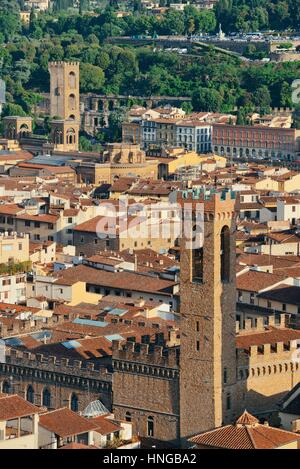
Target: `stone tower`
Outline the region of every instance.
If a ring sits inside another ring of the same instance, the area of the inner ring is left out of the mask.
[[[52,118],[56,117],[56,120],[52,121],[51,140],[57,150],[67,151],[78,150],[80,118],[80,106],[79,83],[80,76],[79,71],[79,62],[50,62],[48,67],[50,75],[50,115]]]
[[[59,118],[65,120],[74,120],[80,122],[79,82],[79,62],[64,62],[60,61],[58,62],[50,62],[48,67],[50,75],[50,116]]]
[[[221,193],[212,192],[208,195],[202,191],[190,190],[179,192],[178,202],[185,207],[190,204],[191,227],[190,232],[183,236],[181,242],[180,289],[181,304],[180,309],[181,316],[180,323],[180,434],[183,441],[191,435],[217,427],[232,420],[234,412],[236,373],[235,316],[235,202],[234,193],[225,191]],[[202,207],[202,241],[195,249],[187,238],[195,227],[195,219],[196,207]]]

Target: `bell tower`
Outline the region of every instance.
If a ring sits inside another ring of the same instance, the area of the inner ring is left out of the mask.
[[[67,62],[59,61],[57,62],[50,62],[48,67],[50,75],[50,116],[66,120],[73,120],[79,122],[80,120],[79,84],[79,80],[80,76],[79,71],[79,62]]]
[[[56,62],[50,62],[48,67],[50,75],[50,116],[56,119],[51,121],[51,140],[57,150],[67,151],[78,150],[80,118],[80,105],[79,82],[80,77],[79,68],[79,62],[67,62],[60,61]]]
[[[192,190],[179,192],[178,201],[183,208],[188,207],[188,216],[191,221],[189,230],[185,227],[181,242],[180,269],[180,296],[181,300],[180,313],[180,433],[183,441],[191,435],[214,428],[231,421],[234,416],[234,409],[236,374],[235,317],[235,196],[233,192],[218,193],[214,191],[209,192]],[[200,242],[191,243],[191,234],[200,229],[203,233]],[[196,207],[203,207],[200,211]]]

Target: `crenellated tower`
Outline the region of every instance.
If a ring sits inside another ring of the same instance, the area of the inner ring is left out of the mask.
[[[231,421],[234,416],[236,373],[235,316],[235,193],[228,191],[219,192],[193,189],[179,192],[177,199],[185,212],[185,220],[190,219],[190,229],[185,226],[181,241],[180,280],[181,317],[180,322],[180,435],[183,440],[191,435],[214,428]],[[202,234],[198,243],[191,242],[191,236],[198,231]]]
[[[56,119],[51,121],[51,141],[57,150],[64,151],[71,151],[78,150],[80,119],[80,104],[79,83],[80,77],[79,66],[79,62],[68,62],[58,61],[56,62],[50,62],[48,67],[50,75],[50,116]]]

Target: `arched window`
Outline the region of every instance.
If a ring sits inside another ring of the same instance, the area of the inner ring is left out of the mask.
[[[34,390],[32,386],[30,384],[27,389],[26,396],[26,400],[31,403],[34,403]]]
[[[69,74],[69,87],[73,89],[76,87],[76,76],[75,72],[71,71]]]
[[[128,422],[131,422],[132,421],[132,417],[130,412],[126,412],[125,416],[125,420]]]
[[[2,391],[4,394],[8,394],[11,393],[11,387],[10,382],[6,381],[4,381],[2,385]]]
[[[154,418],[151,416],[150,415],[147,419],[147,436],[149,437],[153,437],[154,435]]]
[[[221,281],[224,282],[228,282],[230,278],[230,231],[228,226],[224,226],[221,231],[221,244],[220,248],[221,260]]]
[[[69,108],[72,110],[76,109],[76,99],[74,94],[70,94],[69,97]]]
[[[70,405],[71,410],[75,412],[79,411],[78,410],[78,398],[76,394],[74,392],[71,396]]]
[[[68,129],[66,136],[67,142],[67,144],[74,144],[76,139],[75,138],[75,130],[73,128],[69,128],[71,129]]]
[[[54,134],[54,143],[57,144],[62,144],[63,142],[63,134],[61,130],[57,129],[55,129]]]
[[[20,130],[20,137],[27,137],[29,134],[29,130],[28,125],[24,123],[24,124],[21,125]]]
[[[43,390],[42,397],[42,405],[46,407],[51,407],[51,394],[48,388],[46,388]]]
[[[10,124],[8,128],[7,135],[8,139],[10,139],[14,140],[16,137],[16,129],[14,124]]]

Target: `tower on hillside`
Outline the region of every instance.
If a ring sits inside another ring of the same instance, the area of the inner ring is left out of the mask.
[[[79,62],[65,62],[60,61],[56,62],[50,62],[48,67],[50,75],[50,117],[58,117],[64,120],[71,120],[80,121],[79,83]]]
[[[65,62],[60,61],[56,62],[50,62],[48,67],[50,75],[50,116],[57,119],[51,122],[51,139],[55,146],[61,150],[65,151],[78,149],[80,117],[80,106],[79,83],[80,76],[79,71],[79,62]]]
[[[202,243],[193,246],[189,239],[190,233],[186,233],[181,239],[180,292],[181,302],[180,311],[181,315],[180,364],[180,435],[183,440],[194,434],[214,428],[231,421],[234,416],[234,397],[236,377],[235,314],[235,204],[234,193],[228,192],[204,194],[202,191],[188,190],[179,193],[178,202],[183,206],[190,204],[191,231],[195,232],[195,226],[200,224],[196,219],[196,206],[204,208],[202,214]]]

